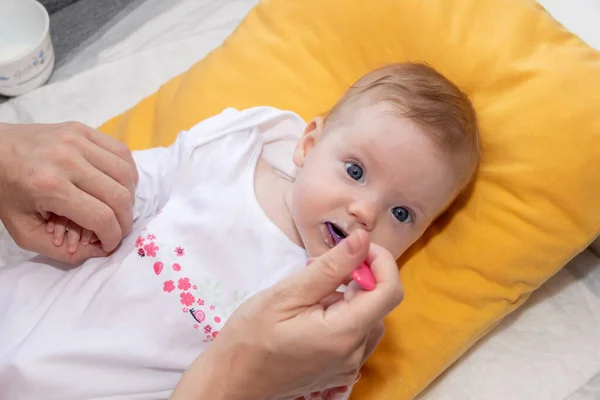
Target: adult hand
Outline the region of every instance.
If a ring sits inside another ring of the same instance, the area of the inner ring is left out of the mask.
[[[233,400],[288,399],[329,388],[353,384],[363,362],[375,349],[383,333],[381,320],[402,301],[403,293],[395,261],[389,252],[373,244],[369,245],[365,231],[358,231],[353,233],[340,244],[315,260],[302,272],[253,297],[236,310],[209,349],[204,352],[185,373],[172,395],[172,399],[229,399]],[[334,290],[348,281],[352,271],[365,260],[370,264],[377,284],[373,291],[361,291],[345,298]]]
[[[132,208],[135,187],[138,177],[136,168],[130,152],[125,145],[83,124],[70,122],[61,124],[42,124],[24,125],[0,124],[0,218],[13,238],[20,247],[68,262],[78,262],[90,257],[106,255],[117,247],[124,235],[130,231],[132,226]],[[66,245],[57,248],[52,242],[52,236],[46,232],[46,222],[52,213],[68,218],[80,226],[94,232],[101,241],[101,246],[83,246],[74,254],[67,253]]]

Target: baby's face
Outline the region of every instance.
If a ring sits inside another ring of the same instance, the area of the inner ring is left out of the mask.
[[[418,239],[432,222],[456,198],[461,182],[455,169],[422,128],[408,119],[393,115],[384,103],[373,106],[360,108],[348,121],[324,130],[320,120],[311,121],[297,146],[293,161],[302,168],[293,186],[291,213],[306,250],[311,257],[319,256],[335,245],[341,238],[360,228],[367,231],[372,242],[384,247],[397,258]]]

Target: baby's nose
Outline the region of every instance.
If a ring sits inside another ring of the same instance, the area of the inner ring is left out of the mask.
[[[364,199],[350,203],[349,212],[357,221],[361,225],[368,231],[372,230],[376,220],[377,213],[376,206],[373,202]]]

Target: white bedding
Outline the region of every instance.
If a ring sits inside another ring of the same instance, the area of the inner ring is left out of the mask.
[[[52,122],[75,120],[96,126],[134,104],[158,88],[160,84],[186,69],[220,43],[237,25],[257,0],[149,0],[116,23],[90,39],[59,68],[48,85],[29,94],[0,105],[0,122]],[[427,400],[560,400],[600,400],[600,258],[588,249],[576,258],[532,297],[528,304],[508,318],[419,398]],[[600,19],[600,3],[596,0],[542,0],[542,4],[569,28],[600,50],[600,26],[594,23]],[[0,266],[24,258],[27,253],[17,250],[4,230],[0,228]]]

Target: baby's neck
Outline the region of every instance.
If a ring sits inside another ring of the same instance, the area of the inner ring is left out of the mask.
[[[257,163],[254,179],[254,184],[255,194],[258,202],[269,219],[278,226],[287,237],[299,246],[304,247],[301,238],[293,220],[290,209],[291,205],[293,183],[283,178],[261,157],[260,157]]]

